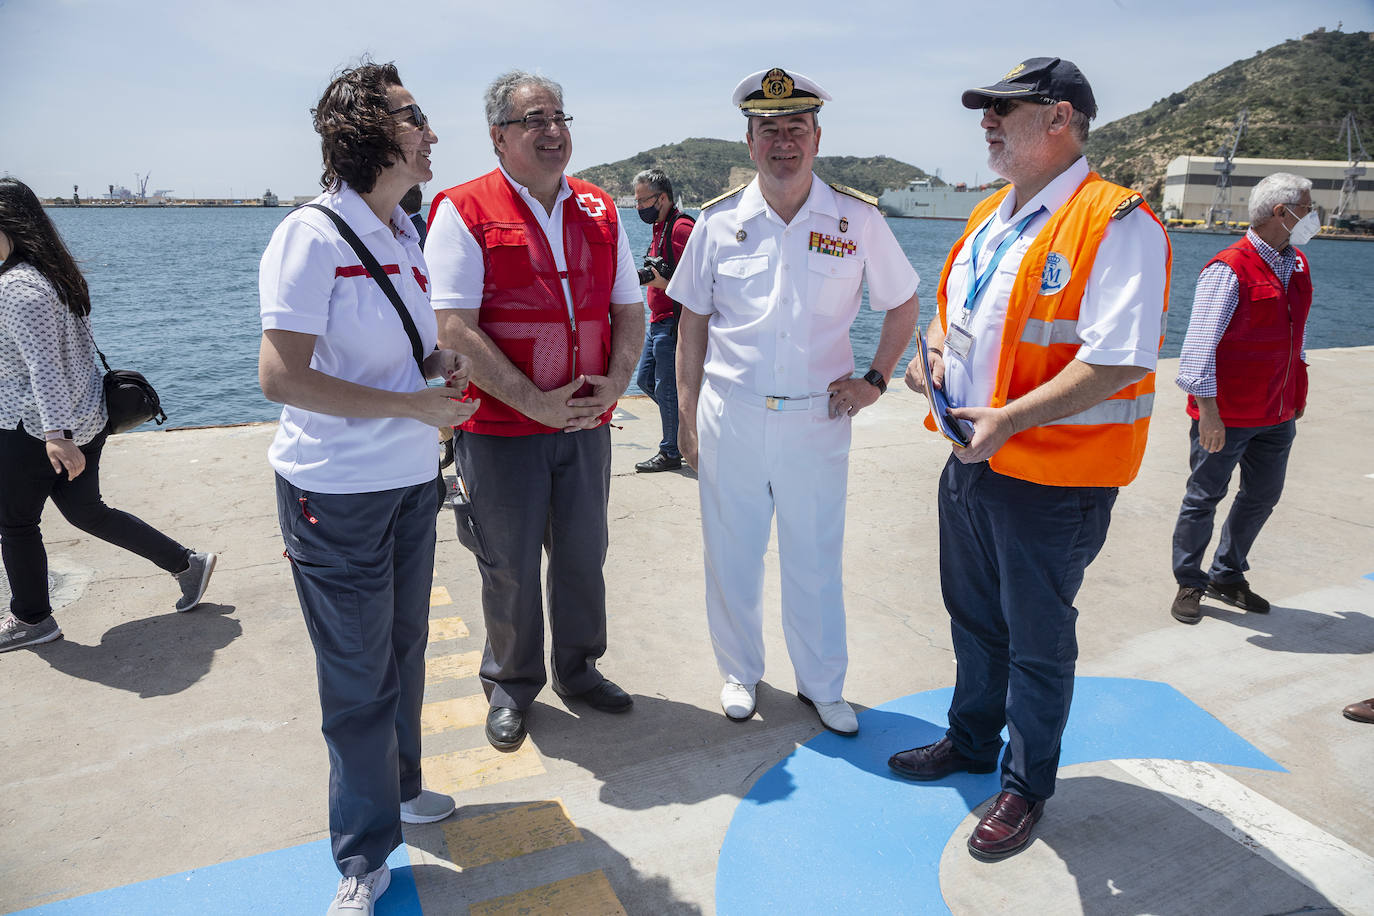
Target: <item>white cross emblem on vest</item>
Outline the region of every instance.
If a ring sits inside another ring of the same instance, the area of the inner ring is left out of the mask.
[[[607,207],[602,199],[593,193],[587,192],[576,195],[575,200],[578,207],[593,218],[597,218],[606,212]]]

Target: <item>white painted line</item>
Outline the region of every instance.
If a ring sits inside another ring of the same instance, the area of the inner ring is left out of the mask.
[[[1150,759],[1146,760],[1116,760],[1112,762],[1147,787],[1163,793],[1196,816],[1298,880],[1322,894],[1333,905],[1350,914],[1374,914],[1370,889],[1374,887],[1374,859],[1251,789],[1211,765],[1193,761]]]

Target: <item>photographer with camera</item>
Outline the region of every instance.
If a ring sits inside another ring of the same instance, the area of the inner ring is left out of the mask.
[[[636,383],[660,408],[663,437],[656,455],[635,465],[637,472],[659,472],[682,468],[682,460],[677,441],[678,411],[674,354],[677,342],[677,328],[681,305],[668,297],[665,289],[691,233],[695,221],[676,207],[671,182],[662,169],[652,168],[640,172],[633,178],[636,204],[640,219],[654,225],[651,242],[642,267],[638,272],[640,285],[645,285],[650,316]]]

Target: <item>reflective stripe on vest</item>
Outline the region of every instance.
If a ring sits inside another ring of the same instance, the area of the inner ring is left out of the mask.
[[[1044,347],[1061,344],[1083,345],[1077,331],[1077,319],[1059,319],[1048,321],[1033,318],[1028,320],[1020,338],[1022,343]]]
[[[1130,399],[1111,399],[1101,402],[1078,413],[1042,424],[1042,426],[1079,425],[1131,424],[1151,416],[1155,397],[1152,391]]]

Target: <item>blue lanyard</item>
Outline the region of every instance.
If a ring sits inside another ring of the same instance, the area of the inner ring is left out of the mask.
[[[984,235],[991,226],[993,218],[989,219],[974,237],[970,258],[970,267],[971,281],[966,292],[965,316],[970,315],[975,309],[979,295],[995,271],[1009,248],[1019,237],[1029,223],[1045,208],[1041,206],[1022,219],[999,245],[989,262],[981,273],[976,270],[976,260]]]

